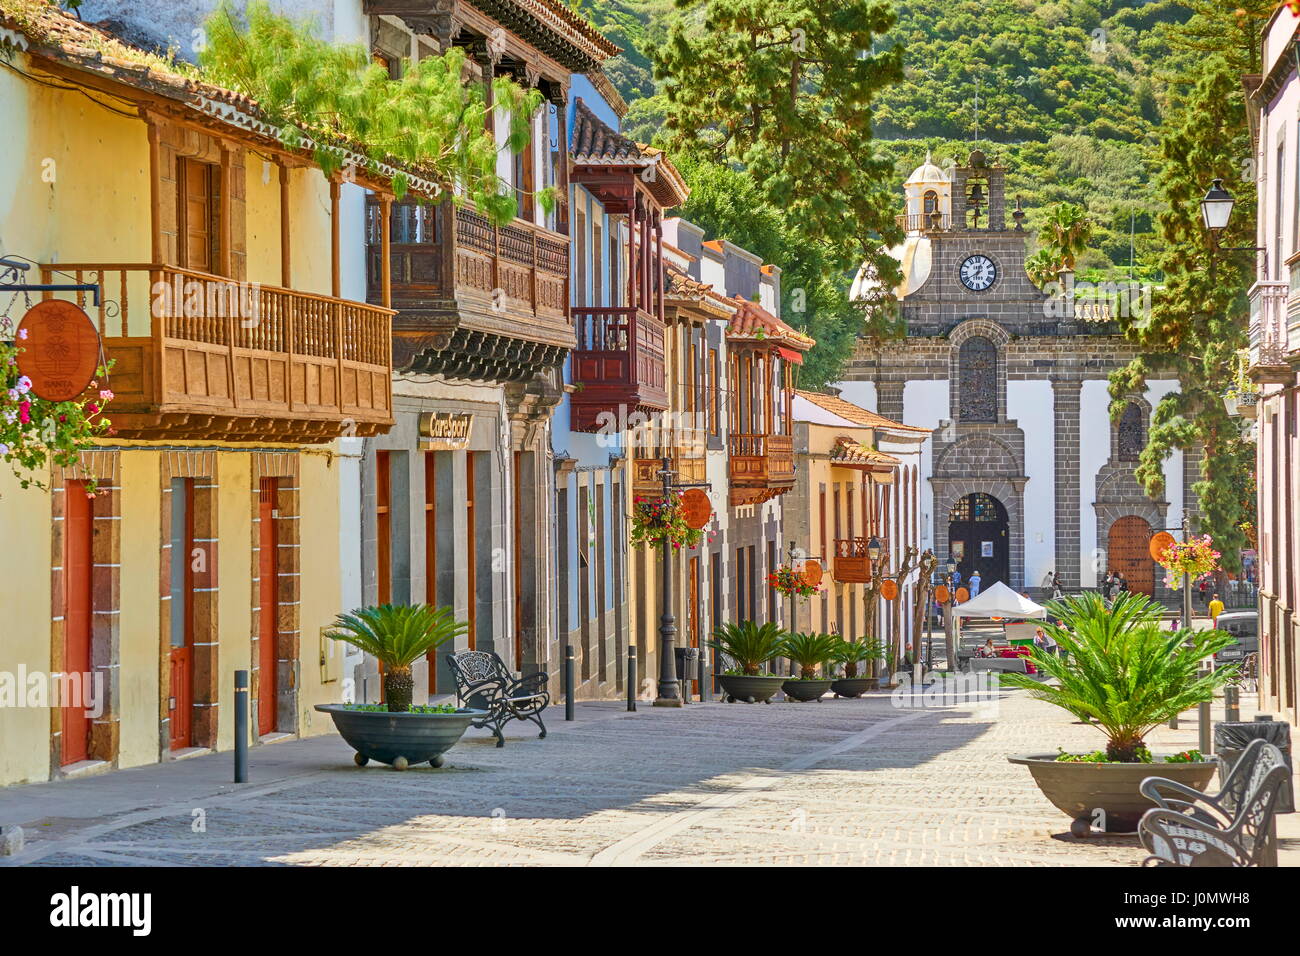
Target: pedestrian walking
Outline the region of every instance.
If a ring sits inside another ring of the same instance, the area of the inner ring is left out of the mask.
[[[1116,585],[1118,593],[1117,595],[1129,592],[1129,586],[1127,580],[1122,573],[1117,573],[1117,583]]]
[[[1053,599],[1060,600],[1063,596],[1063,588],[1058,574],[1054,570],[1051,575],[1051,589]]]
[[[1220,598],[1219,594],[1215,593],[1208,605],[1208,609],[1211,619],[1213,628],[1217,628],[1217,619],[1224,609],[1224,604]]]
[[[1108,570],[1101,584],[1101,591],[1103,600],[1109,602],[1114,584],[1114,573]]]
[[[974,570],[970,579],[969,588],[971,600],[977,597],[980,591],[981,581],[979,570]]]

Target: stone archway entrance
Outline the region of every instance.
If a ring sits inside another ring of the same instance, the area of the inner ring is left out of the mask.
[[[950,554],[957,563],[963,582],[968,582],[974,571],[979,570],[982,590],[999,581],[1011,586],[1009,520],[1006,507],[996,498],[981,491],[960,497],[950,509],[948,536]]]
[[[1135,515],[1127,515],[1116,520],[1109,529],[1107,547],[1107,568],[1102,571],[1117,571],[1123,574],[1130,591],[1153,596],[1155,580],[1155,563],[1150,556],[1149,543],[1152,533],[1151,525],[1144,519]]]

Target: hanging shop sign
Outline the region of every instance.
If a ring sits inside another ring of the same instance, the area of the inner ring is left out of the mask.
[[[803,568],[802,572],[804,583],[812,587],[816,587],[821,584],[824,574],[824,570],[819,561],[805,560],[803,564]]]
[[[956,594],[956,602],[960,604],[966,603],[970,598],[970,594],[967,588],[963,587],[958,587]]]
[[[884,581],[881,586],[881,596],[888,600],[895,600],[898,596],[899,592],[898,583],[894,580],[890,579]]]
[[[934,590],[934,599],[940,604],[944,604],[948,602],[951,596],[949,589],[946,585],[937,585]]]
[[[708,524],[712,517],[713,511],[708,495],[699,488],[687,490],[681,494],[680,502],[682,515],[687,525],[693,529],[702,529]]]
[[[70,401],[80,396],[94,379],[101,355],[99,337],[94,324],[84,310],[71,301],[50,299],[33,306],[19,323],[17,337],[21,345],[17,360],[19,373],[31,379],[31,390],[38,398],[53,402]]]
[[[418,420],[419,448],[425,451],[456,451],[466,449],[469,444],[472,427],[473,415],[469,413],[445,413],[425,412],[420,415]]]
[[[1166,531],[1161,531],[1152,536],[1149,542],[1149,553],[1151,558],[1156,561],[1160,560],[1163,554],[1168,548],[1176,543],[1176,540],[1172,534]]]

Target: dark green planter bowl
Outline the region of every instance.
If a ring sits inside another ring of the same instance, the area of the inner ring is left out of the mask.
[[[783,691],[790,699],[802,702],[815,701],[820,701],[831,688],[834,681],[830,679],[810,679],[804,680],[788,679],[780,686]]]
[[[842,678],[832,681],[831,691],[839,697],[848,698],[857,698],[869,690],[875,690],[879,688],[879,678]]]
[[[1155,805],[1140,793],[1139,787],[1145,778],[1155,776],[1166,778],[1202,792],[1211,782],[1218,768],[1216,761],[1166,763],[1158,756],[1153,763],[1101,763],[1056,761],[1056,754],[1029,754],[1007,757],[1010,762],[1028,767],[1035,782],[1045,797],[1073,820],[1071,832],[1078,837],[1087,834],[1097,821],[1097,809],[1104,811],[1105,833],[1134,833],[1142,815]]]
[[[444,753],[458,742],[472,721],[486,715],[486,711],[464,708],[449,714],[404,712],[400,713],[352,710],[341,704],[318,704],[316,710],[330,715],[340,735],[356,752],[354,759],[358,766],[364,766],[371,760],[388,764],[399,770],[427,761],[434,767],[442,766]]]
[[[770,698],[779,690],[786,679],[780,676],[719,675],[719,681],[726,695],[727,702],[741,701],[754,703],[759,702],[770,703]]]

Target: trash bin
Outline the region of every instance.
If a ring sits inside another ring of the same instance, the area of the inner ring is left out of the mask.
[[[680,681],[685,680],[694,680],[698,678],[699,649],[694,647],[674,647],[677,679]]]
[[[1271,715],[1258,715],[1254,721],[1231,722],[1223,721],[1214,724],[1214,751],[1225,762],[1221,768],[1221,776],[1226,776],[1235,764],[1241,753],[1252,740],[1263,739],[1282,750],[1288,768],[1292,767],[1290,735],[1290,725],[1286,722],[1273,720]],[[1292,787],[1287,786],[1280,795],[1277,812],[1288,813],[1295,811]]]

